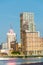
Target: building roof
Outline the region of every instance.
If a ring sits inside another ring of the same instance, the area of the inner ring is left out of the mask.
[[[10,28],[9,33],[14,33],[13,29],[11,29]]]
[[[7,34],[8,35],[15,35],[16,37],[15,31],[14,33],[13,29],[10,29]]]
[[[30,32],[29,30],[25,30],[25,32],[30,33],[38,33],[38,31],[36,32]]]

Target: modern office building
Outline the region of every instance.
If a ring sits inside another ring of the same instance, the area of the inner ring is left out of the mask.
[[[20,14],[20,29],[21,41],[22,47],[23,45],[23,40],[24,42],[23,37],[23,31],[28,30],[30,32],[35,32],[36,31],[36,27],[34,21],[34,14],[32,13],[26,12],[24,12]]]
[[[8,33],[7,34],[7,44],[9,51],[11,48],[11,42],[15,41],[14,42],[17,40],[16,39],[16,35],[13,30],[14,29],[10,29]]]
[[[36,27],[34,21],[34,14],[33,13],[23,12],[25,13],[21,13],[20,16],[20,29],[22,33],[22,29],[24,31],[25,30],[29,30],[29,32],[35,32],[36,31]]]

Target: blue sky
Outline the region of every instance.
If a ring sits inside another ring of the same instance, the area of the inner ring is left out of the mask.
[[[0,0],[0,43],[3,42],[5,42],[7,37],[6,33],[8,32],[10,28],[10,25],[11,23],[14,31],[17,35],[17,40],[19,43],[20,39],[20,13],[23,12],[33,12],[34,14],[34,20],[36,25],[36,29],[38,32],[39,30],[42,38],[43,36],[43,0]]]

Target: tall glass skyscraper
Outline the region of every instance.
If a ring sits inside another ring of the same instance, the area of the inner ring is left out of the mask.
[[[35,32],[36,31],[36,27],[34,21],[34,14],[32,13],[26,12],[24,12],[20,14],[20,30],[21,42],[23,48],[24,39],[23,41],[23,39],[24,31],[28,30],[30,32]]]
[[[23,12],[25,13],[21,13],[20,16],[20,26],[21,30],[28,30],[30,32],[35,32],[36,30],[35,24],[34,21],[34,14],[33,13]]]

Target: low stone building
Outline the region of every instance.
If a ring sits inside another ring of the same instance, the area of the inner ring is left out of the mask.
[[[38,32],[30,32],[27,30],[25,31],[23,31],[23,39],[22,50],[25,55],[43,55],[43,38],[40,37]]]
[[[17,43],[14,41],[12,41],[11,44],[11,49],[15,51],[18,51],[18,43]]]

